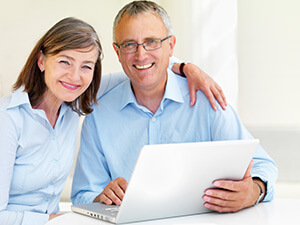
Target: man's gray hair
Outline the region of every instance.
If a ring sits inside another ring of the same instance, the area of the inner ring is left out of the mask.
[[[171,21],[167,13],[162,7],[155,3],[151,1],[134,1],[126,5],[120,10],[115,18],[113,26],[113,41],[116,42],[116,33],[115,35],[117,25],[118,25],[120,20],[125,13],[126,13],[128,17],[133,16],[135,16],[142,13],[149,12],[150,12],[159,16],[160,16],[168,32],[168,36],[173,35],[173,30]]]

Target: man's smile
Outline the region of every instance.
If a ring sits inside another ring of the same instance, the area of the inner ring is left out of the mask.
[[[153,62],[152,64],[140,65],[134,65],[135,68],[140,69],[146,69],[151,68],[154,64]]]

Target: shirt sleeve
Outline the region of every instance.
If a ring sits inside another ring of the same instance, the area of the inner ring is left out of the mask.
[[[243,125],[242,125],[238,116],[231,106],[227,107],[225,111],[221,109],[218,103],[218,110],[216,111],[210,109],[211,121],[212,121],[211,132],[211,136],[213,141],[222,140],[250,139],[254,138]],[[266,151],[259,144],[259,146],[253,157],[254,163],[251,172],[252,177],[258,177],[266,184],[267,192],[263,201],[271,201],[274,197],[274,185],[277,179],[278,174],[278,170],[276,165],[272,158],[268,155]]]
[[[181,63],[184,61],[180,60],[174,56],[171,56],[169,59],[169,66],[168,67],[171,71],[173,66],[175,63]]]
[[[8,211],[7,208],[9,197],[10,186],[13,174],[14,165],[16,156],[16,152],[18,145],[18,133],[13,121],[9,115],[5,112],[0,112],[0,150],[0,169],[1,173],[0,180],[0,218],[1,224],[10,225],[39,225],[44,224],[49,220],[49,215],[45,214],[31,212],[27,211],[23,212]]]
[[[97,117],[96,111],[91,114],[86,116],[82,127],[81,136],[81,140],[80,151],[78,155],[74,174],[71,195],[71,199],[73,204],[83,204],[92,203],[94,200],[103,190],[111,180],[109,170],[106,161],[105,157],[102,152],[101,144],[98,137],[98,133],[95,124],[94,117]]]
[[[124,80],[128,79],[128,78],[124,72],[121,72],[117,73],[113,73],[107,74],[102,76],[100,84],[100,87],[97,96],[98,99],[113,88],[124,81]]]

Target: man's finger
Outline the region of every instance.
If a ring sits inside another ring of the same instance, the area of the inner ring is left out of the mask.
[[[244,179],[251,177],[251,170],[253,166],[253,159],[252,159],[247,169],[243,178]]]
[[[207,88],[204,90],[203,91],[210,103],[212,107],[216,112],[217,110],[217,108],[215,98],[213,94],[209,88]]]
[[[226,106],[227,106],[225,95],[223,94],[222,90],[214,89],[212,89],[212,92],[215,98],[216,98],[223,110],[226,110]]]
[[[195,91],[197,91],[193,85],[194,84],[190,84],[189,82],[188,89],[189,87],[190,99],[190,105],[191,107],[195,105],[196,100],[196,96],[197,92]]]
[[[109,205],[113,204],[113,201],[110,199],[109,199],[104,193],[100,195],[100,202],[105,203],[103,204]]]
[[[206,202],[205,204],[204,202],[204,205],[205,207],[210,209],[221,213],[230,212],[234,212],[238,211],[238,209],[229,207],[222,207],[217,205],[211,204]]]

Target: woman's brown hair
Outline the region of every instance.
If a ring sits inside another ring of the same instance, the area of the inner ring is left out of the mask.
[[[45,56],[50,55],[55,55],[64,50],[81,49],[91,47],[95,47],[98,51],[98,57],[95,66],[92,82],[85,92],[72,102],[66,102],[72,109],[80,115],[88,114],[92,112],[92,104],[97,103],[97,93],[100,85],[101,75],[101,68],[102,48],[96,32],[92,26],[81,20],[70,17],[62,20],[55,24],[37,43],[27,60],[18,78],[13,87],[13,91],[23,86],[24,86],[24,91],[28,93],[31,104],[33,106],[37,105],[42,99],[41,99],[44,93],[47,89],[44,78],[44,72],[41,72],[38,66],[38,56],[41,51]]]

